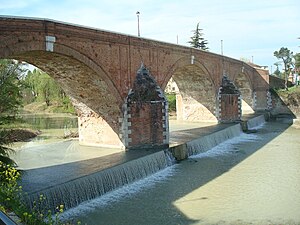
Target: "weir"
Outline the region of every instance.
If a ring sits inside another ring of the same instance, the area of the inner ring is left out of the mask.
[[[219,130],[215,128],[209,133],[203,134],[199,131],[197,138],[190,139],[183,143],[161,151],[148,150],[117,153],[107,156],[107,158],[103,157],[72,163],[50,167],[30,170],[24,174],[22,182],[23,190],[29,194],[24,199],[28,207],[34,207],[33,201],[38,201],[42,193],[46,198],[40,206],[47,206],[44,208],[55,210],[57,206],[62,205],[67,209],[74,207],[85,201],[93,199],[111,191],[132,183],[153,174],[174,164],[176,160],[181,160],[187,158],[192,155],[199,154],[207,151],[221,143],[227,140],[240,135],[242,131],[240,124],[232,124],[234,125],[219,126]],[[248,119],[249,128],[257,126],[265,121],[263,115]],[[196,133],[197,129],[192,129],[191,133]],[[104,165],[102,169],[100,165]]]
[[[252,129],[258,126],[259,126],[265,122],[265,115],[261,115],[256,117],[255,117],[247,121],[248,129]]]
[[[187,146],[187,155],[189,156],[199,154],[207,151],[221,143],[227,140],[240,135],[242,131],[241,128],[240,124],[236,124],[236,125],[231,126],[222,130],[197,139],[191,141],[186,144]]]
[[[68,181],[51,186],[44,189],[40,189],[29,192],[25,199],[24,199],[27,205],[32,208],[34,205],[33,201],[39,202],[40,196],[42,195],[46,198],[40,205],[45,208],[49,208],[55,211],[56,207],[63,204],[65,209],[68,209],[76,206],[82,202],[93,199],[106,193],[133,182],[141,179],[159,171],[173,164],[174,163],[174,159],[168,150],[162,150],[127,162],[96,172],[72,179]],[[60,173],[64,173],[62,170]],[[47,174],[43,175],[47,177]]]

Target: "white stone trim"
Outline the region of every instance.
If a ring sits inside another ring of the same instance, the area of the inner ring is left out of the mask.
[[[46,46],[46,51],[48,51],[53,52],[54,50],[54,44],[56,41],[56,37],[54,36],[45,36]]]

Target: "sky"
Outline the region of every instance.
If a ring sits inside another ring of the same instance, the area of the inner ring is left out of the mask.
[[[77,24],[120,33],[137,36],[137,16],[135,12],[139,11],[140,29],[141,37],[171,43],[187,46],[198,22],[200,28],[203,29],[204,37],[208,42],[209,51],[220,54],[222,39],[224,55],[237,59],[245,58],[261,66],[268,66],[271,72],[275,70],[274,63],[279,61],[273,55],[274,51],[278,50],[282,47],[286,47],[295,53],[300,52],[300,6],[300,0],[294,0],[179,0],[50,0],[0,0],[0,15],[19,16],[45,18],[65,22]]]

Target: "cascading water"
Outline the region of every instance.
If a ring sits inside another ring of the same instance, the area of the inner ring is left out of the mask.
[[[241,130],[240,124],[235,124],[237,125],[232,126],[208,135],[191,141],[187,143],[188,155],[188,156],[195,155],[200,153],[205,152],[223,142],[227,140],[240,135],[242,131]]]
[[[260,115],[260,116],[255,117],[247,121],[247,125],[248,129],[252,129],[261,125],[265,122],[265,117],[264,115]]]
[[[241,125],[239,124],[235,124],[237,125],[232,126],[208,135],[191,141],[187,143],[188,156],[194,155],[205,152],[209,150],[223,142],[229,139],[239,136],[242,132]],[[259,116],[255,117],[247,121],[247,125],[248,129],[251,129],[257,127],[261,125],[265,122],[265,118],[263,114]]]
[[[155,173],[173,164],[174,163],[174,159],[167,149],[133,160],[127,162],[119,165],[72,180],[37,192],[28,194],[25,200],[30,207],[33,207],[34,201],[38,202],[41,194],[46,197],[46,198],[42,204],[53,210],[60,205],[64,205],[65,210],[76,206],[82,202],[93,199],[104,194],[120,187],[126,185]]]

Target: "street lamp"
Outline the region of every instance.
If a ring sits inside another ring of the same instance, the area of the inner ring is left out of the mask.
[[[139,19],[140,12],[138,11],[136,12],[138,23],[138,35],[140,38],[140,32]]]
[[[223,57],[223,40],[221,40],[221,54]]]

